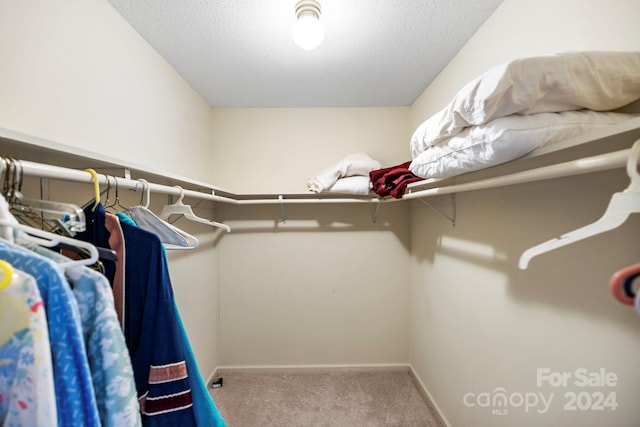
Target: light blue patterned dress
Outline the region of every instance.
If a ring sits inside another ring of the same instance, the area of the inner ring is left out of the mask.
[[[125,427],[142,425],[132,366],[125,340],[116,314],[113,295],[108,280],[102,275],[84,266],[65,269],[65,276],[71,284],[78,304],[87,354],[101,422],[103,427]],[[34,246],[32,250],[57,262],[69,262],[68,258],[45,248]]]
[[[57,416],[52,365],[49,338],[43,303],[34,278],[16,270],[10,285],[0,291],[0,425],[8,427],[29,426],[48,427],[57,425]]]

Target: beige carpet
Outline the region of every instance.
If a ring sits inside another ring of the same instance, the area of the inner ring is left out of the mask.
[[[326,426],[337,427],[418,426],[441,427],[416,388],[408,372],[392,371],[341,371],[314,373],[243,373],[221,372],[224,386],[210,390],[218,409],[230,427],[319,427]]]

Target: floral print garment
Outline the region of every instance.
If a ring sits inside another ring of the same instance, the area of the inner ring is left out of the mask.
[[[13,280],[9,286],[0,291],[0,425],[8,427],[29,426],[57,426],[57,415],[49,337],[43,302],[34,278],[14,269]]]

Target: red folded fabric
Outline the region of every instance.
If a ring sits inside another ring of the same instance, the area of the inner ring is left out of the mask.
[[[373,191],[380,196],[383,197],[390,195],[397,199],[402,198],[408,184],[421,180],[423,179],[410,172],[408,168],[412,161],[407,162],[391,167],[373,170],[369,174]]]

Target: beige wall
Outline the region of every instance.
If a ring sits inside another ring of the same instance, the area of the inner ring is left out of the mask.
[[[212,114],[215,166],[212,179],[217,185],[241,193],[307,193],[306,180],[336,163],[346,155],[356,152],[365,152],[385,166],[395,165],[409,160],[408,142],[411,134],[410,107],[392,108],[233,109],[213,109]]]
[[[281,224],[280,207],[224,207],[221,215],[232,228],[232,232],[221,240],[220,259],[221,306],[220,365],[264,366],[269,365],[329,365],[406,364],[408,359],[408,322],[409,244],[408,207],[402,204],[383,205],[374,224],[370,205],[298,205],[286,207],[287,221]]]
[[[54,0],[0,1],[0,127],[67,145],[71,151],[75,148],[141,165],[158,172],[164,171],[202,180],[209,179],[210,135],[209,107],[177,74],[124,20],[106,1]],[[203,376],[208,377],[216,365],[218,306],[217,252],[210,229],[179,222],[179,226],[187,227],[202,240],[197,252],[178,254],[170,253],[170,270],[178,303]],[[62,183],[50,181],[51,199],[80,203],[92,193],[85,187],[72,189]],[[153,196],[153,203],[159,210],[167,199]],[[48,158],[36,159],[45,164]],[[0,147],[0,154],[9,154]],[[137,195],[131,202],[137,203]]]
[[[527,248],[596,220],[602,215],[612,193],[629,185],[623,170],[492,190],[459,194],[457,200],[458,218],[455,228],[439,216],[417,206],[412,209],[411,313],[410,328],[411,364],[452,426],[630,426],[638,424],[637,404],[634,397],[640,377],[634,362],[640,349],[639,319],[634,310],[616,302],[608,291],[609,276],[619,268],[638,262],[637,218],[632,218],[619,229],[535,258],[525,272],[517,269],[518,256]],[[493,66],[512,58],[577,49],[640,50],[640,29],[634,17],[640,16],[640,2],[628,0],[606,2],[575,0],[506,0],[413,106],[413,126],[443,107],[461,86]],[[508,406],[506,415],[492,415],[492,407],[466,406],[463,398],[468,392],[467,403],[477,403],[478,394],[499,395],[501,387],[507,396],[530,393],[554,394],[549,411],[543,414],[535,412],[542,404],[526,412],[523,407]],[[592,393],[617,394],[617,410],[593,411],[565,411],[571,393]],[[576,387],[575,369],[612,372],[619,378],[615,387]],[[573,374],[565,387],[537,386],[538,368]],[[433,198],[434,204],[448,204],[448,198]]]
[[[220,282],[221,318],[219,362],[222,366],[320,365],[405,364],[408,359],[408,208],[403,205],[383,206],[374,225],[371,206],[321,205],[291,205],[286,208],[287,223],[280,223],[282,212],[278,205],[266,207],[221,207],[220,215],[234,230],[220,240]],[[347,154],[364,151],[387,167],[409,160],[408,143],[411,130],[409,108],[367,108],[317,109],[213,109],[212,114],[215,167],[212,180],[218,185],[242,193],[304,193],[307,179],[336,163]],[[393,268],[380,268],[381,263]]]
[[[106,0],[0,1],[0,52],[2,59],[0,70],[0,127],[95,152],[151,168],[203,180],[209,180],[210,134],[208,106],[188,85],[129,25]]]
[[[408,359],[408,206],[399,204],[382,206],[375,225],[372,220],[372,207],[368,205],[290,205],[286,207],[287,223],[280,223],[282,216],[280,206],[258,207],[221,207],[220,215],[233,229],[221,239],[220,252],[221,313],[220,360],[221,365],[263,366],[268,365],[334,365],[406,363]],[[307,179],[334,164],[347,154],[364,151],[387,167],[409,160],[408,143],[411,129],[409,108],[356,108],[350,109],[214,109],[212,113],[216,163],[214,183],[241,193],[304,193]]]

